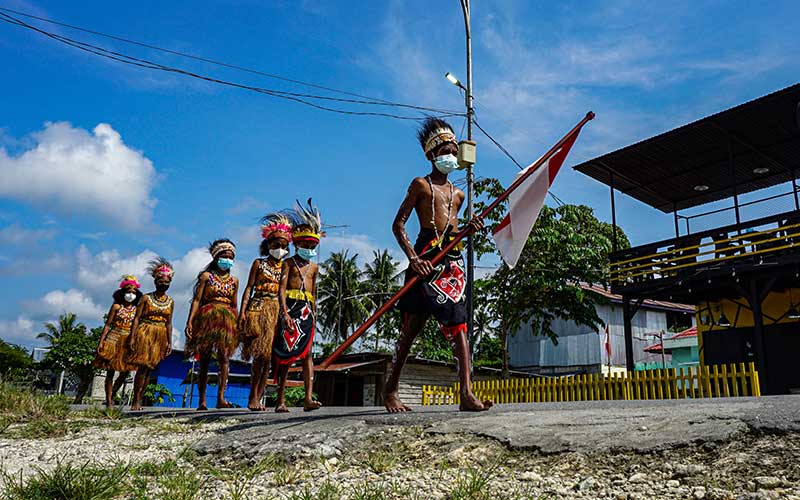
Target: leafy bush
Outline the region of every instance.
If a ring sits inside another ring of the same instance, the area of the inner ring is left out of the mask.
[[[302,406],[304,402],[305,398],[305,387],[288,387],[285,392],[286,405],[291,407]],[[317,396],[317,393],[312,393],[312,395],[316,400]]]
[[[162,404],[166,401],[171,402],[175,402],[175,398],[169,389],[162,384],[150,384],[145,387],[144,398],[150,405],[157,404]]]

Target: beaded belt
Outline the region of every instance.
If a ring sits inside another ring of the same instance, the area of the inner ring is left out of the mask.
[[[292,290],[286,290],[286,297],[290,299],[301,301],[314,302],[314,297],[312,293],[294,289]]]
[[[166,325],[166,321],[158,321],[147,319],[140,319],[141,324],[142,323],[154,325]]]

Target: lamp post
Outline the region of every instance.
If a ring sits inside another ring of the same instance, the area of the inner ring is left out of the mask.
[[[472,57],[470,7],[469,0],[460,0],[464,20],[466,40],[466,87],[454,76],[449,72],[444,76],[453,84],[464,90],[465,94],[466,117],[467,121],[467,147],[472,152],[464,155],[462,150],[465,145],[459,143],[459,159],[465,156],[473,161],[464,161],[466,166],[467,196],[467,217],[471,219],[473,212],[473,191],[474,177],[473,170],[475,145],[472,141],[472,127],[474,111],[473,104],[472,81]],[[473,330],[473,302],[474,280],[474,260],[473,235],[469,234],[467,238],[467,288],[468,292],[467,299],[467,337],[470,341],[471,356],[474,352],[474,343],[472,338]]]

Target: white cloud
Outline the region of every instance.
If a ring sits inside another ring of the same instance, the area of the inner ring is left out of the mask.
[[[339,235],[329,235],[322,239],[320,247],[320,256],[321,260],[325,260],[330,254],[344,250],[348,251],[349,257],[358,254],[358,263],[362,266],[373,259],[375,251],[386,249],[372,240],[368,235],[360,234],[341,234]],[[400,262],[401,269],[407,267],[408,262],[405,256],[395,247],[388,248],[390,255]]]
[[[0,338],[7,342],[27,346],[40,343],[35,340],[36,334],[34,330],[35,323],[26,317],[21,316],[15,320],[0,320]]]
[[[27,229],[15,223],[0,229],[0,243],[14,245],[29,245],[44,240],[52,239],[58,232],[54,229]]]
[[[157,174],[152,162],[141,153],[124,144],[119,133],[107,124],[101,123],[90,132],[65,122],[45,123],[44,129],[32,135],[37,145],[13,157],[4,149],[0,149],[0,169],[3,173],[3,182],[0,186],[0,196],[16,199],[69,214],[83,215],[96,214],[110,222],[129,228],[138,228],[151,220],[156,201],[151,194]]]
[[[74,313],[81,321],[94,323],[100,321],[105,311],[102,307],[98,306],[90,296],[84,291],[72,288],[65,291],[61,290],[54,290],[47,293],[42,297],[35,301],[29,301],[24,304],[24,307],[31,317],[38,318],[51,318],[66,313]]]
[[[236,205],[226,210],[226,213],[230,215],[239,215],[245,213],[249,213],[253,212],[258,213],[262,213],[266,211],[267,203],[252,196],[246,196]]]

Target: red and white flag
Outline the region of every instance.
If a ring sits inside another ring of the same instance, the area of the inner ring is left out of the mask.
[[[520,186],[509,195],[509,213],[493,231],[494,241],[503,259],[509,268],[514,268],[518,261],[530,233],[539,215],[549,189],[579,133],[581,129],[577,129],[568,139],[561,148],[524,180]],[[533,167],[534,163],[518,173],[515,180],[525,175]]]
[[[605,349],[607,356],[607,361],[610,363],[612,353],[611,346],[610,334],[608,325],[606,325],[605,330],[606,337],[605,340]]]

